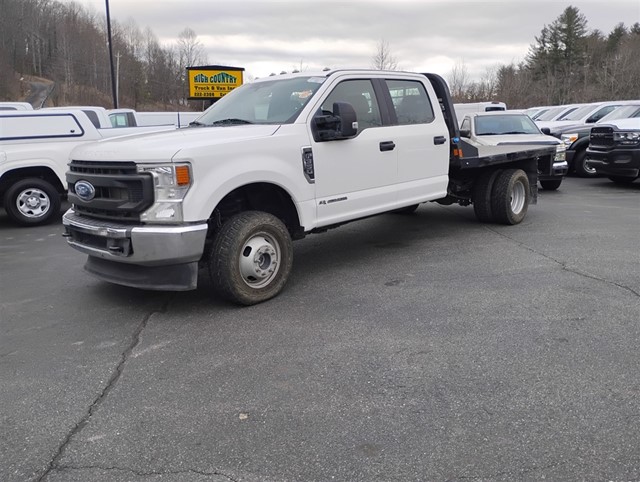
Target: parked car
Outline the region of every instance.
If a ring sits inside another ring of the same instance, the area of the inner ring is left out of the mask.
[[[466,114],[477,112],[486,112],[503,111],[507,110],[507,106],[504,102],[494,101],[489,102],[463,103],[455,103],[454,108],[459,124]]]
[[[0,112],[0,203],[4,208],[10,220],[19,225],[34,226],[47,223],[54,219],[60,209],[61,201],[66,194],[67,187],[65,175],[69,160],[69,154],[74,147],[85,143],[114,137],[169,129],[174,127],[138,127],[115,129],[109,126],[97,128],[85,108],[47,108],[36,110],[17,110]]]
[[[628,119],[610,120],[606,124],[594,126],[591,130],[589,146],[587,150],[588,164],[599,174],[605,175],[614,182],[620,184],[629,184],[640,177],[640,116]]]
[[[108,111],[108,116],[113,127],[160,126],[167,125],[165,126],[185,127],[202,115],[203,112],[174,112],[170,111],[164,112],[160,111],[156,112],[138,112],[132,109],[123,108],[119,109],[113,109]]]
[[[594,124],[619,106],[633,103],[639,101],[611,101],[609,102],[598,102],[582,106],[560,120],[550,121],[542,121],[537,124],[542,128],[549,128],[552,134],[555,135],[561,129],[568,126]]]
[[[569,104],[567,105],[562,105],[553,107],[549,109],[545,112],[536,114],[533,118],[536,122],[542,122],[560,120],[567,116],[585,104]]]
[[[571,125],[555,131],[556,137],[560,138],[567,148],[566,155],[566,159],[569,166],[569,170],[581,177],[593,177],[598,175],[597,171],[588,163],[587,149],[589,142],[589,138],[592,127],[622,119],[635,118],[640,117],[640,100],[635,103],[619,106],[594,124],[590,124],[579,126]]]
[[[539,172],[538,177],[541,187],[546,190],[554,190],[559,188],[568,170],[568,166],[565,159],[565,145],[558,139],[542,132],[531,118],[523,113],[514,113],[508,111],[504,112],[493,112],[477,113],[466,115],[461,122],[460,135],[479,145],[490,146],[537,145],[556,145],[556,153],[552,167],[549,172]]]

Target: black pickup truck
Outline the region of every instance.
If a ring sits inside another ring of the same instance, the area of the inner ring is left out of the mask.
[[[589,139],[589,146],[586,152],[589,166],[593,168],[599,174],[605,175],[614,182],[621,184],[629,184],[640,177],[640,117],[617,121],[611,124],[593,127]]]

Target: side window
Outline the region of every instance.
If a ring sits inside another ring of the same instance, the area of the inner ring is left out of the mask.
[[[321,106],[322,111],[327,112],[333,112],[333,104],[336,102],[347,102],[352,105],[356,113],[358,125],[358,133],[367,128],[381,126],[382,122],[378,106],[378,102],[372,84],[369,80],[350,80],[344,81],[337,85]]]
[[[395,110],[399,125],[430,123],[435,119],[434,111],[424,86],[421,82],[406,80],[387,80],[386,83],[390,93]]]
[[[469,117],[465,117],[460,127],[460,130],[465,130],[470,131],[471,129],[471,125]]]
[[[596,122],[609,113],[618,107],[619,106],[607,106],[602,108],[595,113],[587,119],[587,122],[590,123]]]

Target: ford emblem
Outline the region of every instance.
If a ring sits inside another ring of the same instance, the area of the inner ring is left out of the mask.
[[[88,201],[92,200],[95,196],[96,192],[95,188],[92,184],[84,180],[82,180],[75,183],[75,193],[80,199],[84,201]]]

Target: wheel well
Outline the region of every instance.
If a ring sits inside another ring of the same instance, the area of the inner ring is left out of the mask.
[[[67,191],[53,170],[47,167],[27,167],[25,168],[19,168],[6,172],[0,179],[0,198],[2,198],[9,187],[17,181],[28,178],[38,178],[48,182],[62,195]]]
[[[223,198],[216,207],[210,217],[210,234],[232,216],[240,212],[251,210],[267,212],[277,217],[285,224],[293,239],[298,239],[304,236],[295,205],[290,195],[283,189],[275,185],[267,183],[255,183],[240,187],[232,191]]]

